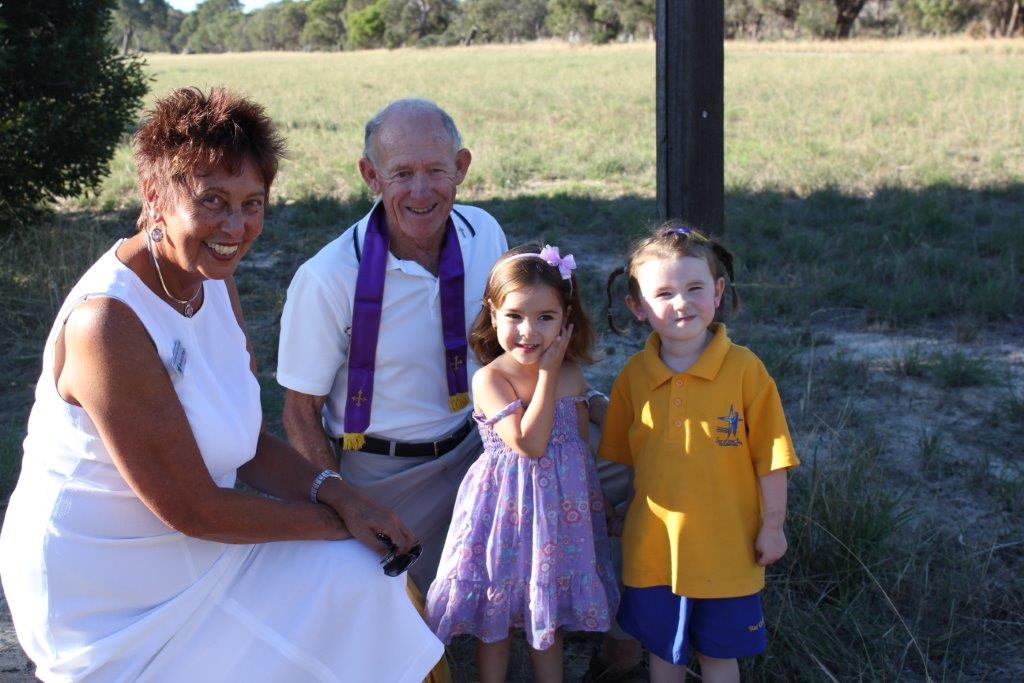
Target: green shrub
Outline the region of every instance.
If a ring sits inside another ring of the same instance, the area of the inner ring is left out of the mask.
[[[9,226],[37,212],[44,203],[57,197],[74,195],[96,185],[107,172],[107,165],[117,144],[134,118],[147,88],[141,63],[132,58],[117,56],[114,46],[107,40],[114,4],[113,0],[80,0],[71,9],[65,1],[42,0],[0,4],[0,213],[0,226]]]

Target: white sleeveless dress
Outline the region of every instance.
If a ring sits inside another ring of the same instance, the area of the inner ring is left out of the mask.
[[[116,245],[91,267],[69,294],[48,337],[24,447],[22,471],[0,535],[0,574],[20,643],[37,666],[36,675],[46,681],[419,681],[444,653],[405,594],[405,577],[385,577],[375,555],[357,541],[298,541],[236,546],[187,537],[166,526],[139,500],[118,472],[87,413],[61,399],[53,381],[54,341],[73,308],[87,298],[102,296],[124,301],[142,321],[168,371],[211,476],[221,487],[233,487],[238,467],[254,456],[261,419],[258,384],[249,368],[249,357],[223,281],[206,281],[203,307],[189,320],[163,302],[115,257]]]

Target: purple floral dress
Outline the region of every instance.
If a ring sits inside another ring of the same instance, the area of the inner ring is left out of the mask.
[[[512,628],[523,628],[529,645],[539,650],[552,646],[558,628],[574,631],[608,631],[619,600],[618,585],[610,562],[603,500],[593,457],[578,432],[576,403],[586,400],[579,395],[557,399],[551,438],[544,456],[533,459],[514,452],[494,431],[493,425],[523,405],[517,400],[489,419],[476,415],[485,450],[468,471],[460,487],[438,572],[427,594],[428,624],[445,644],[455,635],[470,634],[487,643],[504,639]]]

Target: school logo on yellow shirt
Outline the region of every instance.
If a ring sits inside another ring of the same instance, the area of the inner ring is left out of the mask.
[[[725,423],[725,426],[716,427],[716,432],[726,436],[716,438],[716,443],[720,446],[730,446],[734,447],[742,444],[738,437],[738,433],[739,423],[744,420],[731,404],[727,415],[717,417],[718,420]]]

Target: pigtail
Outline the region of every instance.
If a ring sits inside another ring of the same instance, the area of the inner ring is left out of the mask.
[[[734,256],[727,248],[713,238],[709,240],[713,253],[725,271],[727,276],[731,302],[730,309],[730,317],[739,313],[741,305],[740,298],[735,283]]]
[[[714,239],[710,239],[710,243],[716,256],[725,269],[728,279],[731,284],[735,283],[734,266],[734,256],[724,246]]]
[[[617,277],[626,273],[626,268],[621,266],[611,272],[606,283],[606,294],[607,298],[606,311],[607,321],[610,329],[617,334],[623,335],[625,331],[617,326],[614,320],[613,313],[613,285]]]

